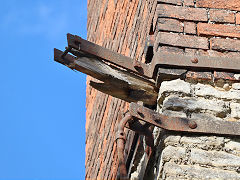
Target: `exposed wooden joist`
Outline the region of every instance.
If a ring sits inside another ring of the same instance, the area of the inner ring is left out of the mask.
[[[103,82],[102,83],[96,82],[91,81],[90,84],[92,87],[102,92],[113,96],[119,98],[128,102],[134,102],[141,101],[145,104],[150,105],[155,105],[157,98],[158,94],[158,90],[155,86],[154,83],[129,72],[114,67],[100,59],[97,59],[96,57],[83,54],[80,58],[76,58],[68,54],[62,59],[62,51],[55,49],[54,52],[54,59],[58,62],[67,66],[71,68],[91,76]]]

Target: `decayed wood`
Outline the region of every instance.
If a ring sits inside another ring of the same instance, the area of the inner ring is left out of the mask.
[[[117,68],[108,64],[102,60],[95,57],[88,56],[83,54],[81,58],[75,58],[68,54],[63,58],[61,57],[62,51],[55,49],[54,56],[55,61],[59,62],[71,68],[91,76],[103,82],[101,83],[91,81],[90,84],[92,87],[102,92],[113,96],[119,98],[128,102],[134,102],[141,101],[145,104],[150,105],[155,105],[156,103],[158,92],[153,82],[142,78],[136,75],[123,70]]]

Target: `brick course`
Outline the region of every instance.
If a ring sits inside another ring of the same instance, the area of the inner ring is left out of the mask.
[[[210,42],[211,49],[220,50],[235,51],[240,51],[240,40],[228,39],[227,39],[212,38],[211,37]]]
[[[188,47],[193,48],[208,49],[208,39],[204,37],[199,37],[187,35],[178,34],[174,33],[170,33],[162,32],[158,34],[157,41],[158,42],[161,44],[169,45],[173,46]]]
[[[235,23],[235,14],[233,12],[229,12],[224,10],[220,10],[210,9],[209,13],[210,15],[210,21],[222,23]]]
[[[202,23],[198,23],[197,27],[198,35],[203,35],[216,36],[233,37],[240,38],[240,28],[239,26],[235,26],[222,24],[212,24]]]
[[[158,5],[157,10],[159,17],[167,17],[179,19],[183,20],[200,21],[206,21],[208,20],[207,15],[207,10],[205,9],[198,8],[186,7],[176,6],[163,4],[159,4],[161,5]]]
[[[222,0],[196,0],[196,6],[199,7],[211,8],[224,9],[240,11],[240,5],[238,0],[230,0],[226,1]]]

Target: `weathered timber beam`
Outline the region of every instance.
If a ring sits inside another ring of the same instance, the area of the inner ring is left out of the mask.
[[[141,101],[145,104],[150,105],[155,105],[157,100],[158,92],[158,88],[155,87],[154,83],[129,72],[120,69],[110,65],[94,56],[90,56],[83,53],[80,55],[81,57],[76,58],[68,53],[64,57],[62,56],[63,52],[57,49],[54,49],[54,60],[58,62],[71,68],[91,76],[103,82],[104,83],[98,83],[91,81],[90,85],[100,91],[113,96],[119,98],[128,102],[134,102]]]

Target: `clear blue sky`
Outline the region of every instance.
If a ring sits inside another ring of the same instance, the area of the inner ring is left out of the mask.
[[[2,0],[0,7],[0,39],[1,43],[0,48],[1,55],[0,68],[0,157],[0,180],[39,180],[44,179],[48,180],[55,179],[84,179],[85,171],[85,109],[86,77],[81,73],[75,72],[60,64],[53,61],[53,48],[55,47],[63,50],[67,44],[66,41],[66,35],[68,32],[86,38],[87,7],[87,0],[6,0]]]

